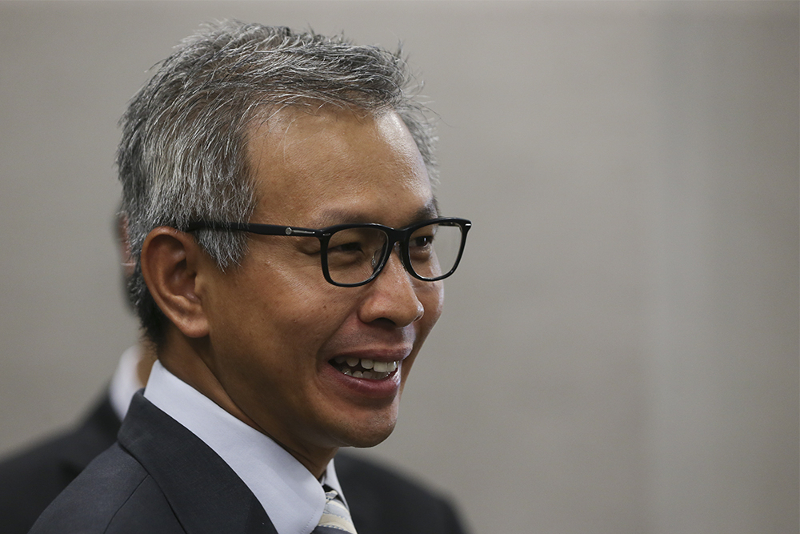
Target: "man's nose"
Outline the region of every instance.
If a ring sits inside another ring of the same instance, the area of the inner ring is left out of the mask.
[[[362,304],[359,315],[362,322],[369,323],[381,319],[387,320],[399,327],[404,327],[420,319],[424,314],[424,308],[417,295],[416,286],[419,282],[407,272],[399,256],[399,249],[395,247],[380,274],[367,285],[369,293]]]

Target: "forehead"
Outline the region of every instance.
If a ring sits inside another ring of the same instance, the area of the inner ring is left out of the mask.
[[[255,125],[250,131],[247,146],[247,157],[259,204],[253,218],[281,219],[280,224],[311,225],[324,225],[361,219],[388,224],[398,224],[434,203],[432,189],[423,160],[411,135],[400,117],[393,111],[373,113],[324,106],[311,112],[304,109],[286,108]]]

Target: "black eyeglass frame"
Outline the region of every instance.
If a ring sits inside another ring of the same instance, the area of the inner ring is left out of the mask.
[[[242,231],[261,235],[299,237],[314,237],[320,240],[320,252],[323,275],[327,282],[339,287],[356,287],[364,285],[375,279],[382,271],[388,261],[396,243],[400,243],[400,259],[407,272],[415,278],[424,281],[439,281],[453,274],[461,261],[468,232],[472,225],[471,221],[461,218],[441,217],[423,221],[398,229],[375,223],[359,223],[341,224],[319,229],[314,229],[280,225],[253,223],[228,223],[199,221],[188,224],[182,231],[191,232],[204,229],[227,231]],[[334,281],[330,276],[327,258],[329,240],[335,232],[355,228],[370,228],[383,231],[388,237],[386,249],[371,276],[362,282],[347,284]],[[461,240],[458,253],[453,266],[448,272],[435,277],[423,277],[414,270],[409,253],[409,241],[413,233],[420,228],[432,224],[459,226],[461,230]]]

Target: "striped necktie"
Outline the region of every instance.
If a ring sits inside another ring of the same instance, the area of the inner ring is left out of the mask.
[[[337,492],[331,488],[324,486],[326,493],[326,502],[322,516],[317,527],[313,530],[312,534],[357,534],[348,510],[340,498]]]

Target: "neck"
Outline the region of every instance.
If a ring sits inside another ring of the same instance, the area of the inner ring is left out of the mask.
[[[290,435],[284,435],[269,431],[266,425],[260,424],[246,413],[231,397],[206,360],[201,355],[208,345],[201,340],[188,339],[180,335],[178,339],[168,335],[167,341],[158,353],[158,358],[163,366],[175,376],[214,402],[234,417],[269,437],[288,452],[310,471],[315,478],[320,479],[324,474],[327,466],[338,450],[336,447],[317,447],[311,448],[289,445],[296,442]],[[147,368],[148,375],[152,361]]]

